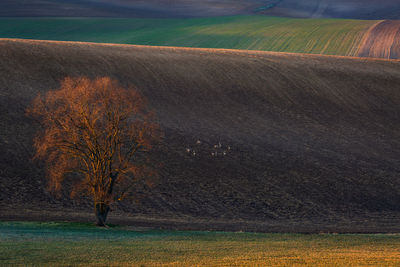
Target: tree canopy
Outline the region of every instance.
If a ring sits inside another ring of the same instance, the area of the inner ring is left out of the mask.
[[[68,77],[62,81],[60,89],[51,91],[44,95],[39,95],[28,110],[29,114],[38,119],[43,127],[36,137],[34,143],[36,150],[36,156],[46,160],[49,180],[49,186],[52,191],[60,191],[66,178],[74,184],[72,194],[85,193],[93,198],[98,225],[105,225],[110,204],[127,196],[134,185],[137,179],[150,175],[152,171],[141,158],[144,152],[149,151],[161,136],[160,128],[144,97],[134,88],[123,88],[118,82],[107,77],[99,78],[92,80],[86,77],[72,78]]]

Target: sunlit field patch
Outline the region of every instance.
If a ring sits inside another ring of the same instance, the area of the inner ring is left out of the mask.
[[[162,265],[175,266],[190,265],[229,266],[242,265],[282,266],[291,265],[358,266],[362,265],[381,266],[395,266],[400,264],[400,235],[368,234],[316,234],[312,235],[288,234],[240,233],[218,232],[164,231],[157,230],[139,231],[119,226],[112,226],[107,229],[97,228],[91,224],[61,223],[7,222],[1,222],[0,227],[0,265],[30,265],[41,266],[56,265],[60,266],[73,265],[85,266],[90,265],[106,266],[115,265],[130,265],[157,266]]]
[[[336,19],[300,19],[260,16],[232,16],[228,17],[197,18],[193,19],[121,19],[87,18],[0,18],[0,38],[16,38],[65,41],[78,41],[127,44],[190,47],[240,49],[286,52],[352,56],[357,55],[365,34],[378,22],[371,21]]]

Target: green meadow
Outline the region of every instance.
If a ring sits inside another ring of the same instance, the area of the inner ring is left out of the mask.
[[[124,19],[102,18],[0,18],[0,38],[16,38],[65,41],[77,41],[126,44],[212,48],[241,49],[287,52],[356,56],[363,37],[370,27],[378,21],[347,20],[341,19],[298,19],[262,16],[232,16],[230,17],[220,17],[185,19]]]
[[[247,233],[172,231],[130,229],[126,227],[113,226],[107,229],[96,228],[90,224],[69,223],[0,222],[0,265],[67,266],[158,266],[162,265],[173,266],[188,266],[192,265],[209,266],[244,266],[248,265],[257,266],[279,266],[298,265],[321,266],[400,266],[400,235],[368,234],[357,235],[347,234],[315,234],[311,235],[297,234],[279,234]]]

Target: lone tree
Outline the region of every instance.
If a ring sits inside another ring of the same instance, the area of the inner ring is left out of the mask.
[[[118,82],[106,77],[91,80],[87,77],[63,79],[60,90],[49,91],[45,96],[38,95],[28,110],[29,114],[38,119],[43,127],[35,139],[36,156],[47,161],[50,190],[57,192],[61,190],[64,181],[67,180],[74,185],[72,193],[76,192],[85,193],[92,197],[98,226],[105,226],[107,216],[110,209],[110,204],[127,196],[137,179],[149,169],[141,158],[161,136],[159,127],[142,96],[133,88],[125,89],[120,86]]]

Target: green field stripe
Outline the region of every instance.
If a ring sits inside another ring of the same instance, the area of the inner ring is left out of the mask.
[[[229,17],[198,18],[194,19],[129,19],[81,18],[0,18],[0,38],[17,38],[67,41],[79,41],[128,44],[191,47],[243,49],[271,51],[339,55],[356,55],[364,35],[377,21],[372,21],[333,19],[299,19],[259,16],[233,16]]]
[[[117,227],[106,229],[100,229],[88,224],[66,223],[0,222],[0,265],[9,266],[189,266],[289,266],[297,265],[306,266],[398,266],[400,262],[400,237],[397,233],[392,235],[320,234],[307,235],[293,234],[233,233],[226,232],[162,231],[151,230],[145,231],[135,231]]]

